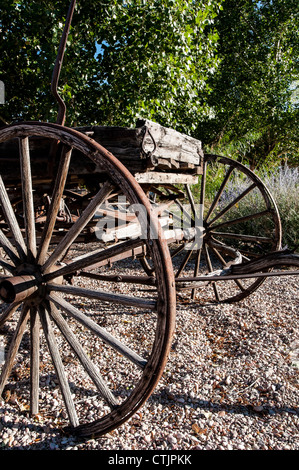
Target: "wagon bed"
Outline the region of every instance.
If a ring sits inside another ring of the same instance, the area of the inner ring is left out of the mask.
[[[86,134],[102,145],[120,160],[130,171],[139,183],[148,184],[170,183],[193,184],[197,183],[196,175],[202,174],[203,156],[202,143],[196,139],[148,120],[137,120],[135,128],[130,128],[107,126],[81,127],[76,129]]]

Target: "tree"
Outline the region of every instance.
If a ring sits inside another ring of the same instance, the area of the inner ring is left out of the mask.
[[[118,125],[132,125],[139,115],[189,133],[195,129],[198,117],[210,114],[204,97],[209,91],[207,80],[216,69],[219,61],[214,52],[218,34],[213,27],[213,22],[219,11],[223,0],[126,0],[82,0],[77,3],[59,83],[59,91],[67,105],[67,125],[103,124]],[[0,54],[0,79],[6,84],[6,105],[0,108],[1,121],[10,122],[19,119],[29,119],[55,121],[57,113],[57,107],[49,91],[52,71],[68,6],[66,1],[2,0],[0,18],[1,35]],[[101,47],[97,54],[97,43]]]
[[[212,91],[208,101],[214,111],[213,118],[200,122],[197,132],[212,148],[225,151],[237,158],[249,161],[253,168],[265,163],[288,161],[299,165],[297,124],[298,120],[298,101],[295,97],[298,74],[298,3],[292,0],[241,0],[237,2],[232,0],[224,0],[222,12],[217,16],[216,25],[219,36],[218,51],[221,62],[216,74],[209,83]]]

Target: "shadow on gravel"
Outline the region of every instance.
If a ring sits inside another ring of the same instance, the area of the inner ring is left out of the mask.
[[[171,401],[168,397],[166,389],[164,388],[159,391],[159,393],[153,393],[149,399],[149,401],[161,404],[164,408],[170,407],[172,408],[172,412],[175,413],[174,405],[179,410],[185,407],[193,408],[195,411],[199,411],[199,415],[196,416],[200,418],[205,418],[204,413],[200,417],[200,411],[214,413],[224,412],[228,414],[241,414],[245,416],[257,416],[262,417],[286,414],[299,415],[299,407],[278,407],[268,406],[265,403],[261,408],[254,405],[227,404],[223,401],[221,404],[206,400],[201,400],[193,398],[191,399],[188,394],[176,394],[172,396]]]
[[[20,425],[18,432],[19,432],[28,428],[30,434],[34,434],[36,436],[34,440],[23,445],[13,445],[13,438],[11,443],[7,444],[0,441],[0,450],[51,450],[64,450],[72,446],[72,447],[82,443],[84,441],[68,434],[64,435],[63,431],[60,431],[56,428],[51,428],[47,425],[45,426],[38,423],[32,423]],[[2,419],[0,419],[0,431],[4,426],[8,431],[16,428],[16,421],[7,419],[4,423],[3,418],[7,416],[3,413],[7,412],[7,408],[0,407],[0,415]],[[42,434],[46,434],[46,437],[42,438]]]

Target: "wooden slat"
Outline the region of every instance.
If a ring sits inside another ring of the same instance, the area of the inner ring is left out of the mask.
[[[54,304],[50,304],[50,309],[51,315],[56,324],[67,341],[76,354],[81,363],[103,397],[111,408],[113,408],[119,404],[117,400],[109,389],[100,375],[97,369],[85,352],[82,347],[80,343],[69,327],[67,323],[62,316],[58,311]]]
[[[75,307],[68,302],[67,302],[56,294],[51,293],[46,297],[52,302],[59,308],[63,310],[74,318],[83,325],[116,350],[126,357],[132,362],[142,369],[146,366],[146,360],[144,359],[127,346],[118,340],[108,332],[87,316],[85,315]]]
[[[107,260],[118,255],[126,252],[144,244],[146,242],[138,238],[137,239],[133,239],[116,244],[106,249],[95,250],[94,252],[76,258],[71,262],[69,264],[58,269],[56,271],[50,272],[44,275],[44,279],[46,282],[61,276],[72,273],[93,265],[102,261]]]
[[[58,346],[56,342],[55,338],[50,321],[48,313],[42,304],[39,307],[40,314],[40,318],[43,328],[45,336],[52,359],[63,397],[71,425],[75,427],[79,425],[79,421],[74,404],[71,393],[68,381],[65,372]]]
[[[26,236],[27,252],[27,256],[29,261],[36,256],[37,249],[36,248],[35,216],[34,211],[33,193],[32,184],[31,165],[30,158],[29,141],[28,136],[19,140],[20,163],[21,167],[22,189],[23,203],[23,207],[25,226]]]
[[[24,260],[26,259],[26,246],[19,226],[14,212],[8,195],[3,181],[0,174],[0,199],[3,212],[7,223],[10,229],[14,239],[14,243],[17,250],[21,258]]]
[[[0,397],[2,393],[6,383],[12,370],[13,365],[21,343],[27,324],[29,317],[29,308],[25,305],[20,316],[19,321],[11,341],[5,362],[2,368],[0,380]]]
[[[92,200],[79,218],[72,226],[65,236],[58,245],[55,249],[51,256],[47,260],[43,267],[43,272],[47,273],[56,261],[63,255],[73,242],[78,236],[82,230],[91,219],[95,213],[99,205],[104,202],[106,198],[112,190],[114,186],[110,181],[107,181]]]
[[[143,184],[198,184],[198,175],[192,175],[176,173],[167,173],[155,171],[150,171],[152,172],[136,173],[135,172],[134,177],[138,183]]]
[[[38,254],[38,261],[40,264],[44,263],[54,228],[56,222],[56,218],[59,210],[64,189],[67,176],[72,153],[72,149],[68,147],[64,146],[62,152],[60,160],[59,165],[52,196],[51,203],[49,208],[45,225],[39,247]]]
[[[112,292],[107,292],[99,290],[92,289],[88,289],[70,285],[52,284],[48,284],[47,287],[49,291],[63,292],[69,294],[82,297],[91,298],[118,304],[131,306],[133,307],[152,310],[156,310],[157,306],[157,301],[150,299],[146,299],[134,296],[135,297],[131,297],[123,294],[116,294]]]

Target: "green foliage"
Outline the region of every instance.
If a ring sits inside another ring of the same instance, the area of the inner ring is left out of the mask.
[[[218,53],[221,63],[216,75],[212,78],[210,85],[213,91],[209,98],[209,104],[214,110],[214,118],[200,122],[197,133],[217,151],[250,163],[252,168],[265,164],[269,165],[282,163],[299,164],[297,123],[298,119],[298,96],[295,91],[298,84],[298,2],[291,0],[244,0],[237,2],[230,0],[224,0],[223,9],[216,19],[216,25],[219,36]]]
[[[217,33],[212,26],[214,19],[218,13],[222,0],[197,1],[189,0],[129,0],[125,2],[118,0],[82,0],[77,3],[58,89],[67,105],[67,125],[100,124],[127,125],[134,123],[137,117],[143,116],[190,133],[199,115],[206,115],[209,111],[200,94],[208,89],[207,80],[217,67],[218,59],[214,53]],[[52,71],[68,6],[66,1],[57,1],[2,0],[0,22],[2,39],[0,47],[0,78],[6,84],[7,104],[1,111],[3,120],[10,122],[16,119],[30,119],[55,120],[57,111],[55,103],[49,92]],[[102,47],[96,56],[96,43]]]
[[[94,124],[132,126],[138,117],[145,117],[193,136],[203,141],[205,147],[251,164],[252,169],[263,165],[278,166],[285,162],[291,165],[299,165],[297,121],[298,117],[298,2],[291,0],[127,0],[78,0],[73,20],[59,83],[59,91],[67,105],[67,126]],[[0,106],[0,121],[9,123],[20,119],[55,121],[57,116],[57,105],[50,91],[51,76],[70,0],[2,0],[0,10],[0,79],[5,83],[6,104]]]
[[[110,36],[103,38],[103,53],[100,64],[107,73],[105,77],[106,83],[104,95],[105,107],[114,116],[107,119],[120,124],[129,118],[132,123],[140,115],[190,133],[198,117],[198,112],[207,113],[199,95],[200,91],[207,87],[207,78],[217,65],[217,59],[213,54],[213,44],[217,38],[215,31],[210,29],[205,33],[206,26],[210,25],[218,10],[218,2],[211,2],[209,7],[204,2],[159,0],[147,2],[140,1],[130,2],[124,7],[122,3],[116,6]]]

